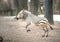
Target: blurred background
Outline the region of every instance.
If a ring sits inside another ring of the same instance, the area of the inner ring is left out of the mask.
[[[0,42],[60,42],[60,0],[0,0]],[[47,37],[41,37],[43,33],[41,32],[43,32],[42,29],[34,25],[29,25],[31,26],[27,28],[31,30],[32,31],[27,33],[26,30],[26,28],[25,27],[27,23],[24,21],[14,19],[15,16],[22,10],[24,9],[27,10],[34,14],[35,15],[42,16],[43,18],[43,15],[46,17],[53,28],[53,30],[49,30],[49,37],[45,38]]]
[[[23,9],[25,9],[31,11],[32,13],[37,14],[38,13],[38,14],[43,14],[44,13],[44,8],[43,7],[44,7],[45,0],[0,0],[0,16],[16,16],[18,12]],[[56,14],[59,15],[59,12],[60,12],[60,5],[59,5],[60,4],[60,0],[53,0],[53,3],[52,4],[54,5],[52,6],[53,7],[53,14]],[[36,10],[34,11],[34,10]],[[35,11],[37,11],[35,12]]]

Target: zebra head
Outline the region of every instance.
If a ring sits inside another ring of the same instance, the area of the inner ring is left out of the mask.
[[[27,19],[25,18],[29,15],[27,14],[30,14],[30,12],[26,10],[21,10],[16,17],[17,21],[19,19]]]

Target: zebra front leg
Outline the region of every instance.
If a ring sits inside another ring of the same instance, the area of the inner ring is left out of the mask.
[[[29,30],[31,29],[27,29],[28,26],[32,24],[30,23],[29,22],[26,26],[27,32],[31,31]]]
[[[26,28],[25,26],[26,30],[28,26],[32,24],[31,23],[27,23]]]

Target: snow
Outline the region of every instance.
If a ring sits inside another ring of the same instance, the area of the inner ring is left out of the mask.
[[[55,21],[59,21],[60,23],[60,15],[53,15],[53,20]],[[37,15],[40,17],[44,17],[44,15]]]
[[[55,21],[60,21],[60,15],[53,15],[54,22]]]

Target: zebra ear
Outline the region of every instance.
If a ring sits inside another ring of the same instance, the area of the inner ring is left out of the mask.
[[[23,11],[24,13],[24,8]]]

